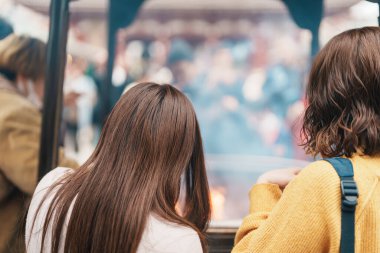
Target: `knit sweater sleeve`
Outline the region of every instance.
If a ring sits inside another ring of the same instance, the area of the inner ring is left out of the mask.
[[[267,184],[259,184],[254,186],[250,193],[250,214],[244,219],[242,224],[236,235],[233,253],[246,253],[251,252],[270,253],[283,252],[281,253],[308,252],[338,252],[339,248],[340,224],[340,191],[339,178],[331,166],[322,160],[311,164],[300,173],[286,188],[283,193],[277,185]]]

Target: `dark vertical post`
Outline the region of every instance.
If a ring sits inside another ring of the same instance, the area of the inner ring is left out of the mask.
[[[319,51],[320,50],[319,37],[319,30],[315,31],[312,31],[312,35],[311,48],[311,59],[315,59],[314,58]]]
[[[380,27],[380,0],[378,0],[379,13],[378,20],[378,24]]]
[[[300,28],[307,29],[312,33],[311,50],[311,59],[318,53],[319,49],[319,32],[320,24],[322,20],[324,13],[324,0],[282,0],[285,4],[291,16],[295,22]]]
[[[112,108],[111,101],[112,78],[114,65],[116,42],[116,35],[117,29],[115,28],[111,13],[111,2],[109,3],[108,20],[108,59],[106,69],[106,73],[102,88],[102,102],[101,119],[103,123],[108,115]]]
[[[43,111],[43,116],[41,132],[39,163],[39,180],[53,168],[57,166],[58,162],[58,145],[59,131],[61,122],[62,106],[62,93],[66,60],[66,50],[69,19],[69,0],[52,0],[50,7],[50,20],[49,37],[47,47],[47,65],[45,87],[45,93]]]
[[[108,13],[108,59],[106,73],[103,84],[101,88],[102,95],[102,120],[104,121],[112,108],[111,100],[112,78],[115,56],[116,52],[115,51],[117,43],[116,38],[117,33],[120,28],[129,26],[133,21],[136,16],[138,11],[142,4],[143,4],[144,0],[109,0]]]

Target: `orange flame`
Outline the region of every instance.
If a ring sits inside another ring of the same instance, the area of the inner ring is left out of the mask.
[[[212,214],[212,219],[215,220],[220,220],[224,218],[225,200],[225,188],[221,187],[217,187],[215,188],[211,188],[211,194]]]

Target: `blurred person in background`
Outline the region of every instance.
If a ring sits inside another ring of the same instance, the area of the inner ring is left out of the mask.
[[[199,113],[203,116],[201,124],[206,123],[202,129],[206,139],[206,148],[207,152],[217,154],[247,154],[251,153],[254,147],[252,144],[255,133],[249,129],[245,115],[246,111],[245,102],[242,91],[243,80],[240,73],[235,66],[236,62],[233,53],[234,43],[223,42],[216,48],[212,55],[210,67],[201,74],[202,78],[197,78],[195,87],[202,88],[194,99],[195,103],[203,105]]]
[[[93,79],[85,73],[88,66],[87,62],[84,59],[72,57],[68,64],[67,69],[64,87],[65,98],[65,106],[63,115],[64,121],[66,124],[67,136],[72,137],[67,139],[71,141],[66,142],[66,146],[71,142],[74,149],[77,153],[79,160],[87,159],[93,150],[94,129],[92,124],[94,108],[97,100],[97,91],[96,85]]]
[[[0,225],[0,252],[23,252],[21,248],[23,244],[22,235],[18,229],[30,198],[37,184],[41,127],[41,112],[44,93],[44,87],[46,60],[46,44],[36,39],[24,36],[11,35],[0,41]],[[76,162],[66,158],[60,150],[60,164],[72,168],[77,168]]]
[[[26,244],[28,253],[47,252],[55,253],[62,252],[112,252],[145,253],[153,252],[172,253],[198,253],[207,252],[205,233],[210,219],[210,206],[209,191],[201,136],[195,112],[190,102],[183,93],[172,86],[149,83],[142,83],[131,88],[123,95],[110,114],[102,131],[99,143],[91,157],[76,171],[61,167],[52,171],[41,180],[33,197],[29,210],[26,225]]]
[[[189,43],[184,40],[180,39],[176,39],[171,42],[169,53],[167,57],[167,64],[172,74],[173,84],[191,98],[194,98],[195,95],[193,89],[192,91],[191,82],[193,79],[195,74],[194,63],[193,64],[194,59],[194,55],[193,49]]]

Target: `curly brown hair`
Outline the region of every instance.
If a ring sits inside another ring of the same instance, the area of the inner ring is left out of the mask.
[[[308,105],[304,115],[304,120],[302,129],[303,145],[307,153],[315,156],[319,154],[325,157],[345,156],[350,157],[355,153],[372,156],[380,153],[380,27],[365,27],[346,31],[332,38],[316,57],[312,66],[306,91]]]

